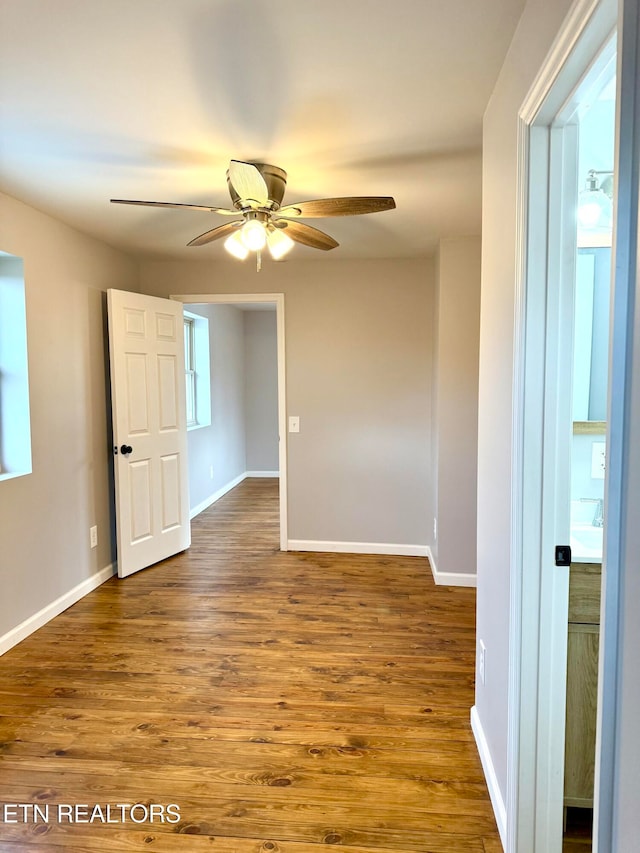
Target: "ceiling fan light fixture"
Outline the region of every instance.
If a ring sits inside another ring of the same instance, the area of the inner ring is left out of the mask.
[[[225,248],[231,255],[240,260],[245,260],[249,254],[249,250],[243,241],[241,232],[237,231],[225,240],[224,245]]]
[[[251,251],[259,251],[263,249],[267,242],[267,233],[265,227],[262,222],[256,219],[249,219],[242,227],[240,231],[240,236],[243,243],[246,248]]]
[[[392,196],[341,197],[309,200],[282,206],[288,174],[277,166],[251,161],[231,160],[227,172],[227,182],[233,208],[225,208],[182,203],[121,199],[111,199],[112,203],[213,212],[220,215],[238,217],[225,224],[214,227],[199,235],[187,243],[188,247],[202,246],[220,240],[231,255],[238,259],[245,260],[251,251],[256,253],[259,270],[262,250],[268,247],[273,260],[280,260],[297,242],[312,249],[326,251],[337,248],[339,244],[332,236],[297,219],[352,216],[391,210],[397,207]]]
[[[282,230],[276,229],[269,232],[267,238],[267,242],[271,257],[275,260],[279,260],[285,256],[293,247],[296,243]]]

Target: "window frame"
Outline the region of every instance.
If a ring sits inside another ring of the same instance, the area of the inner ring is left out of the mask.
[[[26,293],[23,258],[0,250],[0,482],[32,474],[32,450],[26,304]]]
[[[212,422],[211,403],[211,364],[209,327],[210,322],[208,317],[185,310],[183,314],[183,332],[185,336],[185,405],[188,431],[210,426]],[[193,404],[191,413],[186,407],[190,392]]]
[[[183,319],[185,366],[185,386],[186,420],[187,427],[193,427],[198,425],[197,395],[196,376],[195,341],[195,320],[191,317],[184,314]]]

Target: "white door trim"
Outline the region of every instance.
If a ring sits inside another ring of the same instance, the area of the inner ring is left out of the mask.
[[[284,293],[236,293],[232,294],[188,294],[170,295],[171,299],[187,304],[244,304],[249,303],[276,304],[277,338],[278,402],[279,440],[279,503],[280,525],[280,549],[284,551],[288,550],[288,467],[287,463],[288,457],[287,443],[288,439],[287,424],[286,388],[285,317],[285,304]]]
[[[520,111],[518,133],[518,169],[516,299],[515,313],[512,508],[507,797],[507,853],[553,853],[562,839],[551,840],[561,802],[557,802],[561,783],[551,759],[563,739],[564,713],[560,722],[552,714],[554,693],[566,672],[566,637],[564,658],[548,657],[563,646],[557,631],[559,616],[541,606],[556,596],[563,598],[562,589],[548,588],[542,571],[543,557],[540,535],[545,504],[542,471],[545,425],[541,415],[546,379],[544,372],[547,324],[546,288],[529,288],[527,282],[547,278],[546,259],[542,270],[538,258],[546,258],[549,208],[548,178],[551,123],[567,102],[590,62],[610,37],[616,22],[616,0],[576,0]],[[551,645],[547,639],[556,628],[556,636]]]

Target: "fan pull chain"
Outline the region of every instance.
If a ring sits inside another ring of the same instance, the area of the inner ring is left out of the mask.
[[[261,250],[258,250],[256,256],[256,262],[257,260],[256,267],[256,272],[260,272],[262,267],[261,258]]]

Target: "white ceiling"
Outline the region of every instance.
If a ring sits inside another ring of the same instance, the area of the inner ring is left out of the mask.
[[[118,247],[137,254],[211,259],[225,255],[221,243],[186,249],[189,239],[227,220],[209,213],[110,205],[111,197],[229,206],[225,175],[230,158],[262,160],[288,171],[286,202],[341,195],[394,195],[398,210],[360,217],[313,220],[342,244],[328,254],[297,245],[296,256],[305,258],[412,257],[431,253],[440,237],[480,233],[480,155],[482,115],[523,5],[521,0],[85,0],[0,0],[0,187],[12,195]]]

